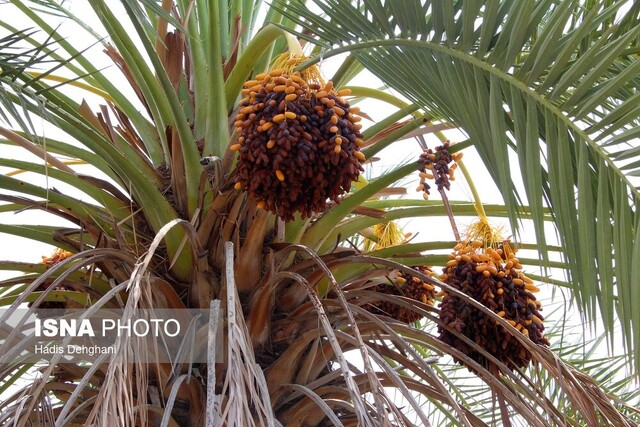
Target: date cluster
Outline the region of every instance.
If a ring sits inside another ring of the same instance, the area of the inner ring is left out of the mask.
[[[258,207],[268,210],[285,220],[292,220],[297,211],[304,218],[325,210],[329,201],[339,203],[341,196],[350,190],[352,182],[358,179],[365,157],[360,150],[364,143],[357,107],[352,108],[343,97],[351,94],[348,89],[335,91],[331,81],[325,84],[309,83],[295,73],[288,74],[283,68],[255,76],[254,80],[246,82],[238,113],[234,124],[239,135],[237,144],[231,145],[231,150],[239,152],[235,176],[236,188],[247,191]]]

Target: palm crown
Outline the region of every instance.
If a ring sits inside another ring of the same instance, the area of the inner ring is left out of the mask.
[[[573,359],[584,346],[562,346],[557,324],[545,331],[535,281],[570,288],[585,319],[601,319],[612,340],[619,324],[628,354],[605,361],[619,367],[631,361],[637,373],[640,318],[636,268],[639,264],[637,162],[639,5],[622,1],[356,2],[325,0],[282,2],[263,7],[259,1],[122,1],[122,12],[103,0],[89,2],[109,38],[105,38],[55,2],[39,2],[40,10],[18,0],[11,1],[49,39],[2,22],[9,35],[1,40],[2,143],[32,152],[40,161],[0,160],[11,172],[0,176],[2,213],[38,209],[73,223],[71,227],[0,224],[0,231],[60,247],[41,264],[3,260],[0,267],[20,273],[3,281],[2,303],[11,311],[28,301],[31,307],[108,307],[203,308],[222,311],[224,363],[149,366],[126,351],[93,365],[52,363],[38,368],[40,378],[2,403],[3,422],[73,425],[87,422],[105,426],[116,418],[126,425],[278,425],[403,425],[504,423],[535,425],[633,425],[639,414],[623,401],[638,398],[625,387],[629,382],[595,381],[571,365],[601,376],[607,367]],[[84,54],[47,23],[47,13],[59,14],[96,38],[135,94],[133,100]],[[455,216],[479,216],[479,222],[453,241],[408,242],[394,220],[424,217],[448,218],[455,228]],[[414,135],[422,144],[412,160],[372,178],[369,165],[392,143]],[[471,178],[478,164],[462,161],[461,152],[474,146],[505,203],[483,206]],[[523,223],[533,225],[536,243],[518,245],[534,256],[517,258],[514,246],[488,225],[487,217],[506,217],[517,239]],[[395,112],[363,129],[359,122],[368,115],[354,104],[370,98],[392,103]],[[455,171],[469,181],[475,201],[448,200],[446,191]],[[27,371],[18,358],[2,366],[3,391],[14,385]],[[87,198],[29,182],[19,174],[39,175],[70,186]],[[357,82],[365,68],[407,100]],[[322,78],[317,62],[348,52],[332,79]],[[397,182],[413,174],[427,200],[400,197],[406,192]],[[528,266],[565,270],[566,281],[524,273]],[[22,341],[3,340],[2,353],[16,358],[29,342],[25,334]],[[97,109],[67,92],[73,86],[102,98]],[[65,136],[38,135],[32,117],[38,117]],[[469,139],[450,145],[442,129],[459,128]],[[545,224],[554,224],[559,244],[549,244]],[[76,164],[88,164],[100,174],[82,175]],[[426,133],[439,141],[431,151],[425,144]],[[205,328],[198,337],[216,338]],[[447,354],[466,368],[446,362]]]

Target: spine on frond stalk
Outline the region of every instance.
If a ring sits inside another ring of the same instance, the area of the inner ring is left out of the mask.
[[[540,302],[536,300],[534,293],[540,290],[522,271],[522,266],[509,243],[502,238],[499,230],[490,226],[484,217],[471,226],[465,239],[456,245],[444,270],[441,280],[471,297],[504,319],[514,328],[536,344],[550,345],[544,335],[543,316],[539,313],[542,309]],[[526,367],[531,362],[531,354],[522,343],[497,322],[456,295],[444,293],[439,315],[440,319],[448,328],[439,326],[439,339],[446,343],[455,347],[474,360],[492,370],[497,369],[475,348],[470,346],[450,330],[455,330],[469,339],[512,369]]]
[[[287,220],[292,220],[295,212],[300,212],[304,218],[325,210],[328,200],[339,202],[342,195],[350,190],[352,182],[358,179],[365,159],[359,148],[363,145],[360,121],[343,97],[349,95],[349,90],[335,90],[331,81],[325,83],[317,68],[313,67],[300,71],[293,70],[307,58],[287,53],[277,58],[271,71],[261,74],[246,82],[235,123],[239,136],[237,144],[231,146],[231,150],[240,152],[235,173],[236,188],[247,191],[257,205]]]

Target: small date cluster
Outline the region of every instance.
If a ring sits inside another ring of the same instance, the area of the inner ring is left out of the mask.
[[[51,256],[42,256],[42,264],[49,268],[50,268],[66,259],[73,255],[71,252],[65,250],[60,248],[56,248],[53,252]]]
[[[419,170],[420,183],[416,191],[424,191],[423,196],[426,201],[430,194],[431,186],[425,181],[430,180],[434,180],[439,191],[445,189],[450,191],[450,181],[455,180],[454,171],[457,167],[456,162],[449,166],[452,161],[456,161],[460,157],[462,153],[449,154],[449,142],[445,142],[443,145],[436,147],[435,152],[431,149],[427,149],[420,155],[419,160],[421,163]]]
[[[60,263],[74,254],[61,248],[56,248],[50,256],[42,256],[41,264],[42,264],[48,269],[49,269]],[[42,309],[63,309],[67,307],[67,303],[60,301],[44,301],[39,303],[37,308]],[[50,280],[45,282],[36,288],[36,292],[41,292],[46,290],[51,284]],[[55,286],[54,290],[73,290],[69,287],[62,284]],[[27,305],[30,309],[35,303],[31,302]]]
[[[261,74],[246,83],[235,124],[239,134],[238,143],[231,146],[231,150],[240,152],[235,174],[236,188],[246,191],[258,206],[280,216],[283,220],[292,220],[295,212],[300,212],[303,218],[324,210],[329,200],[339,203],[341,196],[350,190],[351,184],[360,174],[365,157],[359,148],[364,144],[362,139],[360,117],[355,115],[359,110],[351,107],[343,97],[349,94],[348,90],[335,91],[332,82],[321,85],[317,83],[309,83],[296,73],[286,74],[285,69],[277,69],[267,73]]]
[[[444,282],[468,295],[503,318],[514,328],[536,344],[550,345],[543,334],[544,328],[541,304],[533,294],[540,291],[529,278],[524,275],[519,261],[508,247],[496,249],[482,247],[483,243],[479,241],[468,241],[457,245],[449,256],[450,259],[441,278]],[[501,325],[457,296],[445,293],[440,306],[439,318],[444,324],[473,341],[477,346],[470,346],[444,327],[439,326],[439,339],[461,351],[475,361],[490,369],[495,367],[475,348],[480,347],[512,369],[525,367],[530,363],[531,353]]]
[[[433,286],[419,278],[405,272],[398,272],[393,284],[379,284],[372,288],[373,291],[386,294],[406,297],[429,305],[433,305],[436,292]],[[422,319],[422,315],[410,309],[386,300],[380,300],[366,305],[365,308],[372,313],[384,315],[405,323],[409,324]],[[435,274],[427,265],[413,268],[428,276],[435,276]]]

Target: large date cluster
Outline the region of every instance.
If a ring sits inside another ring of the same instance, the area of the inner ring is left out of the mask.
[[[246,82],[235,123],[239,136],[238,142],[230,148],[240,153],[235,174],[236,188],[246,191],[258,206],[276,214],[284,220],[293,220],[295,212],[300,212],[303,218],[311,216],[315,212],[323,212],[329,200],[339,203],[341,195],[350,190],[351,183],[356,180],[363,169],[361,165],[365,158],[359,149],[363,144],[357,108],[350,108],[349,103],[342,97],[349,94],[348,90],[335,91],[331,82],[325,84],[309,83],[296,73],[286,74],[283,68],[259,75],[253,80]]]
[[[513,328],[536,344],[550,345],[544,334],[543,317],[540,313],[541,305],[534,295],[540,289],[521,271],[522,267],[512,250],[485,248],[481,241],[472,241],[458,244],[453,252],[441,278],[444,282],[468,295],[506,320]],[[455,347],[480,364],[491,369],[495,368],[477,348],[482,348],[512,369],[524,367],[530,363],[531,354],[515,337],[496,321],[458,296],[446,293],[440,305],[440,319],[448,328],[439,326],[439,339]],[[470,339],[475,345],[469,345],[450,330],[454,330]]]

